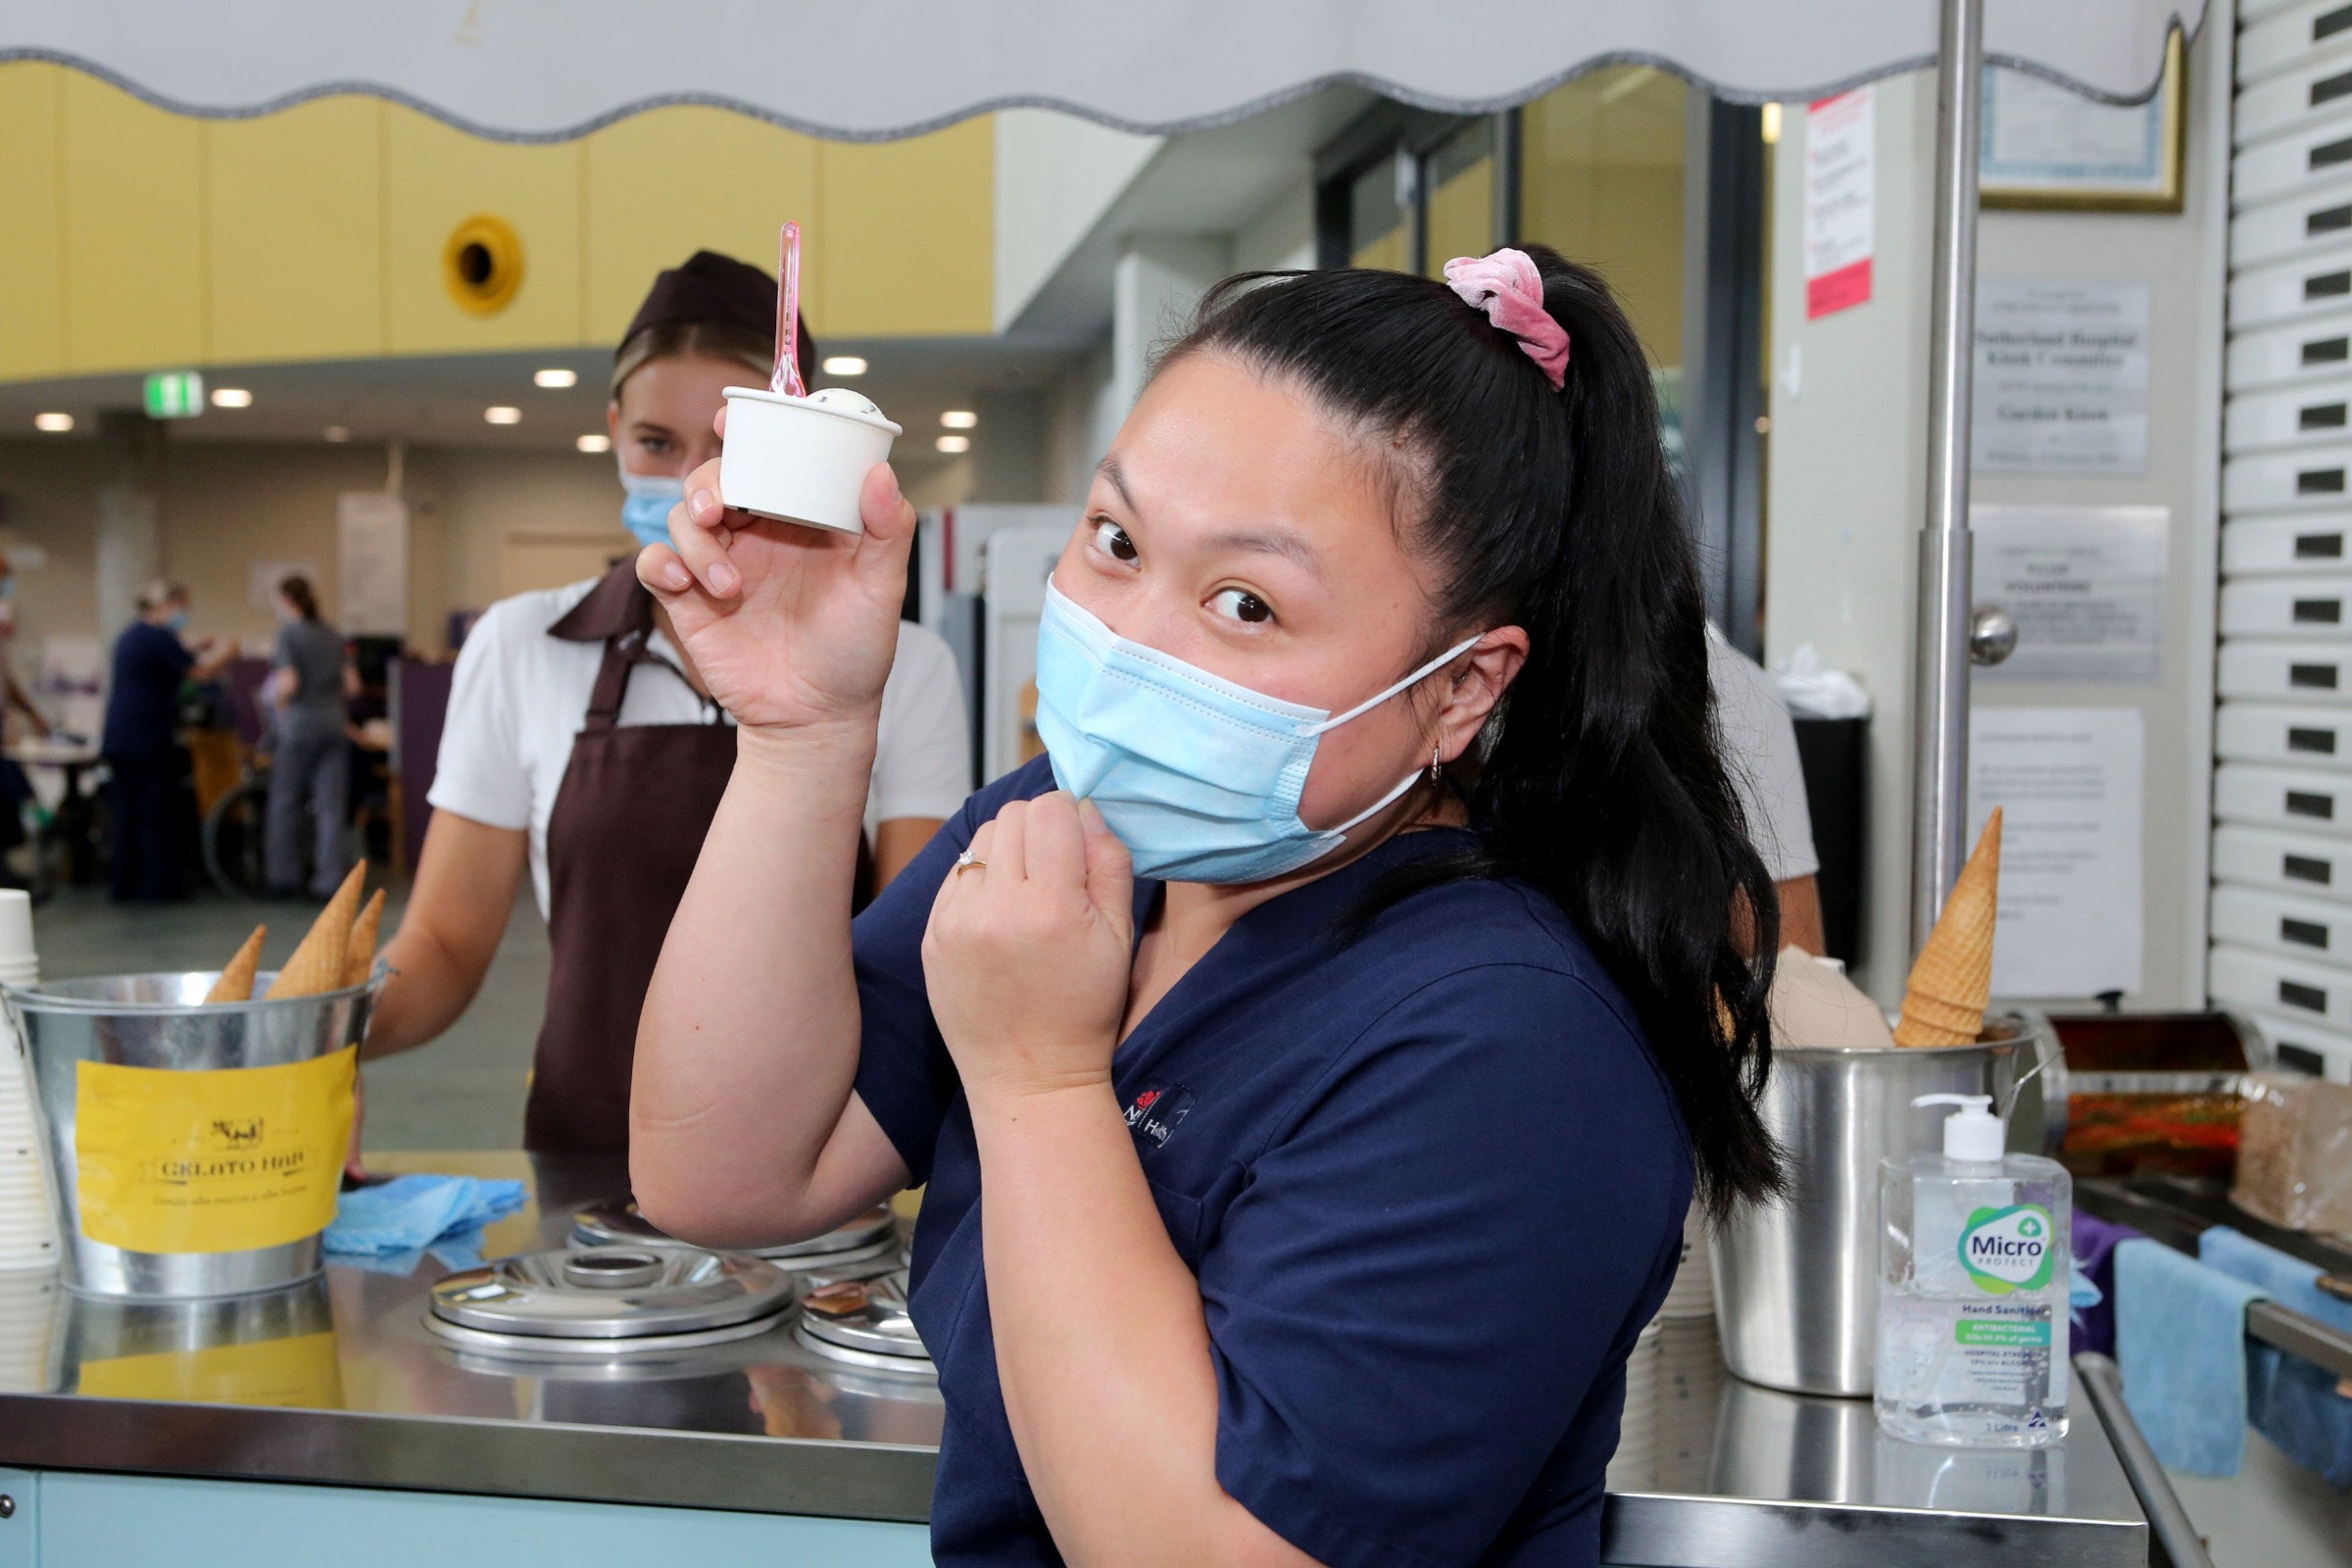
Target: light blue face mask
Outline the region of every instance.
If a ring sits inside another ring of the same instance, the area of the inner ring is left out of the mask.
[[[1272,879],[1307,865],[1340,846],[1347,832],[1397,800],[1421,775],[1416,768],[1369,808],[1334,827],[1318,830],[1303,824],[1297,808],[1322,734],[1370,710],[1419,682],[1480,640],[1468,638],[1358,706],[1339,714],[1264,696],[1118,635],[1049,583],[1037,648],[1037,725],[1059,788],[1093,802],[1130,852],[1140,878],[1236,885]]]
[[[176,609],[167,615],[165,625],[175,633],[184,632],[189,626],[191,617],[188,609]]]
[[[619,465],[619,477],[625,492],[620,520],[641,546],[670,543],[668,520],[671,510],[684,498],[684,480],[677,476],[635,473]]]

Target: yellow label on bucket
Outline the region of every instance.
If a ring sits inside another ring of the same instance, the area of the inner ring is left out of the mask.
[[[301,1063],[254,1068],[176,1071],[83,1061],[77,1064],[75,1135],[81,1230],[91,1240],[142,1252],[194,1253],[252,1250],[287,1244],[322,1231],[334,1216],[352,1119],[356,1047]]]

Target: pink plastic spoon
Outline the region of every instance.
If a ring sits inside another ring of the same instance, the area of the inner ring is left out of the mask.
[[[771,376],[771,391],[794,397],[807,397],[807,389],[797,362],[797,341],[800,246],[800,231],[797,222],[788,220],[782,225],[780,272],[781,286],[780,306],[777,322],[775,363]]]

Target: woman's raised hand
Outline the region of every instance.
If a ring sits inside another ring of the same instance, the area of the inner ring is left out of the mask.
[[[672,546],[649,545],[638,558],[638,576],[666,610],[685,651],[710,690],[741,726],[784,729],[840,722],[872,722],[894,655],[916,518],[886,463],[869,471],[860,495],[861,535],[838,534],[721,509],[718,499],[718,461],[696,468],[686,479],[686,499],[669,517]]]

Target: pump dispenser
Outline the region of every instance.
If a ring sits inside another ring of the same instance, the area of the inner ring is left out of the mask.
[[[2072,1176],[2054,1160],[2005,1152],[2005,1126],[1987,1095],[1932,1094],[1915,1098],[1912,1106],[1955,1105],[1943,1123],[1942,1153],[1881,1161],[1882,1243],[1876,1406],[1881,1426],[1899,1439],[1940,1445],[2012,1447],[2038,1446],[2062,1437],[2067,1428]]]

